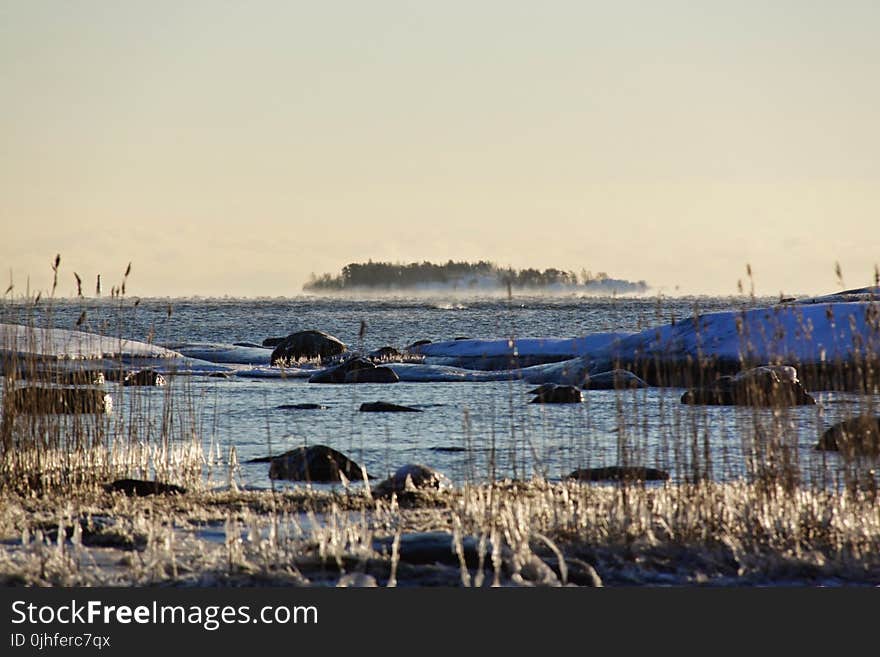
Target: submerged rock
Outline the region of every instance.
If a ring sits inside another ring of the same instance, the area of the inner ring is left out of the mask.
[[[545,384],[533,390],[530,394],[534,394],[537,396],[529,403],[538,403],[542,404],[553,403],[579,403],[583,401],[583,397],[581,392],[577,387],[568,385]]]
[[[360,412],[423,412],[419,409],[413,408],[381,401],[362,404],[359,409]]]
[[[397,374],[391,369],[387,367],[376,367],[372,368],[358,369],[347,373],[343,383],[396,383],[400,380]]]
[[[349,359],[337,366],[317,373],[313,375],[308,379],[309,383],[339,384],[346,383],[346,378],[352,373],[361,370],[369,370],[376,369],[376,365],[367,359],[360,357],[354,357]]]
[[[347,346],[337,338],[321,331],[308,330],[294,333],[288,336],[280,343],[276,345],[269,360],[272,365],[285,364],[303,359],[317,359],[324,360],[343,353],[347,350]]]
[[[389,496],[394,493],[410,492],[422,489],[433,489],[437,490],[451,487],[451,483],[445,475],[429,467],[419,464],[408,464],[398,468],[393,475],[376,486],[372,492],[378,496]]]
[[[588,375],[582,387],[585,389],[594,390],[633,389],[650,387],[649,384],[628,370],[620,369],[615,369],[609,371]]]
[[[669,473],[663,470],[652,468],[636,466],[608,466],[602,467],[576,470],[569,474],[567,478],[582,481],[617,481],[621,480],[634,481],[664,481],[669,479]]]
[[[122,386],[141,386],[145,387],[156,386],[162,386],[166,385],[166,380],[163,375],[151,369],[146,369],[134,372],[129,372],[122,381]]]
[[[69,386],[34,385],[14,389],[9,394],[12,410],[17,413],[30,414],[98,414],[107,413],[112,410],[112,397],[99,387],[85,386]]]
[[[149,480],[129,479],[119,479],[103,486],[104,490],[108,492],[121,492],[128,496],[143,496],[173,494],[184,494],[187,492],[185,488],[172,484]]]
[[[297,403],[293,404],[283,404],[275,407],[280,410],[325,410],[329,408],[328,406],[316,403]]]
[[[279,479],[325,483],[348,481],[361,481],[367,477],[366,471],[359,465],[340,452],[324,445],[313,445],[309,446],[301,446],[274,457],[264,457],[250,460],[249,463],[270,462],[269,475],[271,479]]]
[[[746,370],[734,376],[722,376],[707,387],[688,390],[681,398],[681,403],[699,405],[736,405],[766,407],[774,407],[804,405],[813,405],[817,402],[808,394],[798,379],[796,369],[790,366],[771,366],[767,365]]]
[[[863,456],[876,457],[880,456],[880,417],[865,415],[848,419],[834,425],[824,432],[816,446],[816,450],[833,451],[838,451],[848,457]]]

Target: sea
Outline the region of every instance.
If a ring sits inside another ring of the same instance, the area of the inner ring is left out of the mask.
[[[278,454],[302,445],[325,444],[348,455],[379,480],[405,464],[420,463],[438,470],[456,484],[508,478],[561,480],[576,469],[618,465],[634,465],[665,469],[677,480],[705,477],[726,480],[754,476],[787,465],[778,461],[781,452],[805,479],[826,482],[842,475],[836,456],[814,450],[819,434],[835,420],[850,415],[864,400],[853,394],[815,391],[819,405],[774,411],[721,407],[696,407],[681,405],[682,388],[584,392],[584,403],[560,405],[531,404],[530,385],[520,381],[321,385],[299,378],[219,378],[192,375],[172,377],[165,389],[125,388],[110,381],[106,384],[115,401],[110,426],[128,435],[137,421],[146,441],[172,425],[182,437],[195,435],[205,450],[205,477],[211,484],[233,480],[240,487],[263,488],[302,485],[269,479],[267,463],[247,463],[251,459]],[[322,330],[339,338],[353,350],[368,351],[384,346],[403,347],[418,340],[442,341],[463,338],[575,337],[604,332],[634,332],[710,312],[771,305],[777,298],[711,297],[533,295],[516,294],[468,298],[458,295],[258,298],[87,298],[42,300],[38,303],[8,303],[2,306],[2,322],[81,330],[159,344],[211,343],[216,344],[253,343],[307,329]],[[417,408],[420,413],[362,413],[361,403],[383,401]],[[306,402],[326,407],[316,411],[281,408]],[[133,403],[132,395],[147,396],[150,403]],[[776,441],[783,450],[767,450],[767,441]],[[147,409],[150,416],[125,417]]]

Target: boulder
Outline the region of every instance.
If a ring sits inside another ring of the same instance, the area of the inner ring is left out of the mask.
[[[362,404],[359,409],[360,412],[421,412],[419,409],[403,406],[381,401]]]
[[[419,464],[408,464],[399,468],[393,475],[376,486],[373,490],[374,494],[381,497],[389,496],[393,493],[411,492],[421,489],[432,489],[451,488],[451,483],[445,475],[429,467]]]
[[[395,348],[390,346],[384,346],[367,354],[367,358],[375,362],[395,362],[400,361],[403,357],[405,355]]]
[[[112,410],[112,397],[99,387],[83,386],[32,385],[13,389],[9,395],[12,408],[16,413],[31,414],[98,414],[107,413]]]
[[[659,469],[636,466],[609,466],[604,467],[574,470],[567,478],[582,481],[617,481],[621,480],[632,481],[664,481],[669,479],[669,473]]]
[[[633,389],[651,387],[646,382],[628,370],[620,369],[615,369],[609,371],[588,375],[582,387],[585,389],[594,390]]]
[[[286,337],[270,337],[265,339],[264,339],[261,346],[263,347],[272,348],[276,347],[281,344],[286,340]]]
[[[164,376],[152,369],[145,369],[140,371],[128,372],[122,381],[122,386],[163,386],[167,383]]]
[[[418,351],[418,347],[433,343],[431,339],[422,339],[416,341],[404,348],[404,351],[409,352],[414,351]]]
[[[187,492],[185,488],[175,485],[156,481],[133,479],[119,479],[103,486],[105,492],[121,492],[128,496],[143,496],[173,494],[184,494]]]
[[[537,396],[529,403],[539,403],[544,404],[551,403],[555,404],[560,403],[579,403],[583,401],[583,397],[581,392],[577,387],[568,385],[545,384],[533,390],[530,394],[534,394]]]
[[[278,456],[253,459],[248,463],[270,462],[269,475],[271,479],[280,479],[324,483],[348,481],[362,481],[366,476],[366,470],[343,454],[325,445],[299,446]]]
[[[824,432],[816,446],[816,450],[831,451],[838,451],[847,457],[861,456],[876,457],[880,456],[880,417],[867,415],[863,415],[848,419],[834,425]]]
[[[458,567],[461,560],[456,552],[454,536],[449,532],[435,531],[401,534],[398,549],[399,558],[402,563],[415,564],[443,564]],[[487,539],[482,547],[477,538],[473,536],[463,536],[461,542],[462,554],[468,568],[476,568],[480,559],[480,547],[483,548],[483,559],[485,564],[490,564],[492,545]],[[381,554],[388,555],[392,553],[394,537],[375,538],[372,543],[373,550]]]
[[[734,376],[722,376],[708,386],[689,390],[681,398],[681,403],[696,405],[737,405],[763,407],[775,407],[805,405],[815,405],[815,399],[809,395],[798,379],[796,369],[790,366],[772,366],[766,365],[743,371]]]
[[[361,370],[365,370],[376,369],[376,365],[367,359],[360,357],[354,357],[347,360],[338,366],[324,370],[313,375],[309,379],[309,383],[316,383],[339,384],[345,383],[347,378],[350,373]]]
[[[377,367],[373,368],[358,369],[348,372],[345,377],[344,383],[396,383],[400,380],[397,374],[391,369],[387,367]]]
[[[304,359],[316,359],[323,360],[344,353],[347,349],[346,345],[337,338],[321,331],[309,330],[294,333],[288,336],[280,343],[276,345],[269,360],[272,365],[281,364],[286,364]]]

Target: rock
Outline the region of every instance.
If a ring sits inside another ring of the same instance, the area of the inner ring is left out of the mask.
[[[347,360],[338,366],[316,373],[309,378],[309,383],[341,384],[346,382],[347,376],[354,371],[363,370],[376,369],[376,365],[367,359],[360,357],[354,357]]]
[[[262,344],[264,345],[257,344],[252,342],[248,342],[234,342],[233,345],[236,346],[255,348],[268,348],[268,345]],[[273,340],[270,337],[269,340]]]
[[[360,573],[350,573],[341,576],[336,585],[339,588],[374,588],[378,586],[376,579],[371,575]]]
[[[156,481],[133,479],[119,479],[103,486],[105,492],[121,492],[128,496],[143,496],[173,494],[184,494],[188,491],[184,488],[176,485],[164,483]]]
[[[362,481],[366,476],[365,470],[359,465],[340,452],[324,445],[313,445],[311,446],[301,446],[277,456],[252,459],[249,463],[270,462],[269,475],[271,479],[280,479],[323,483],[347,481]]]
[[[824,432],[816,446],[816,450],[831,451],[838,451],[848,457],[863,456],[876,457],[880,456],[880,417],[865,415],[847,419],[834,425]]]
[[[360,412],[421,412],[420,409],[413,408],[381,401],[362,404],[359,409]]]
[[[683,404],[721,405],[735,405],[769,407],[812,405],[816,403],[813,397],[808,394],[798,379],[796,369],[790,366],[761,366],[738,373],[734,376],[721,377],[707,387],[688,390],[681,398]]]
[[[631,389],[650,387],[649,384],[628,370],[620,369],[617,369],[595,374],[588,376],[582,387],[585,389],[596,390]]]
[[[473,339],[467,336],[459,336],[454,338],[454,341],[470,340]]]
[[[399,382],[399,377],[392,369],[385,367],[377,367],[373,368],[359,369],[347,373],[344,382],[347,383],[395,383]]]
[[[400,561],[404,563],[415,564],[441,564],[457,566],[461,563],[455,551],[453,537],[451,533],[437,531],[401,534],[398,550]],[[462,549],[466,564],[470,568],[477,568],[479,560],[479,542],[474,536],[465,536],[462,540]],[[382,554],[391,555],[392,551],[393,537],[374,539],[372,546],[374,550]],[[492,547],[491,542],[487,540],[484,545],[484,564],[491,568],[491,556]]]
[[[408,464],[398,468],[393,475],[376,486],[373,490],[374,494],[381,497],[389,496],[394,493],[410,492],[421,489],[432,489],[451,488],[451,483],[445,475],[429,467],[419,464]]]
[[[270,337],[265,339],[264,339],[261,346],[264,347],[272,348],[276,347],[281,344],[286,340],[286,337]]]
[[[609,466],[604,467],[574,470],[567,478],[582,481],[617,481],[621,480],[632,481],[664,481],[669,479],[669,473],[659,469],[634,466]]]
[[[309,330],[294,333],[288,336],[280,343],[276,345],[269,360],[272,365],[281,364],[286,364],[303,359],[315,359],[324,360],[348,351],[346,345],[337,338],[321,331]]]
[[[579,403],[583,401],[582,393],[577,387],[568,385],[544,384],[532,392],[537,396],[530,402],[543,404],[550,403]]]
[[[375,362],[392,362],[399,361],[403,358],[404,354],[399,351],[395,348],[390,346],[385,346],[370,352],[367,356],[367,358]]]
[[[329,408],[328,406],[316,403],[298,403],[294,404],[283,404],[275,407],[280,410],[325,410]]]
[[[566,563],[568,574],[568,581],[578,586],[597,587],[602,587],[603,585],[601,578],[593,566],[583,560],[575,558],[566,558]]]
[[[418,351],[418,347],[433,343],[428,339],[424,339],[416,341],[404,348],[404,351],[408,352],[413,351]]]
[[[230,380],[233,378],[233,374],[226,372],[212,372],[207,375],[210,378],[220,378]]]
[[[69,386],[103,386],[106,382],[106,378],[103,372],[99,370],[77,369],[70,370],[66,369],[56,369],[39,370],[34,372],[25,371],[13,373],[18,377],[50,384]]]
[[[134,372],[129,372],[124,378],[122,382],[122,386],[163,386],[167,383],[164,376],[152,369],[145,369]]]
[[[109,413],[112,409],[112,397],[101,388],[88,386],[71,386],[34,385],[12,389],[10,396],[13,410],[18,413],[29,414],[96,414]]]

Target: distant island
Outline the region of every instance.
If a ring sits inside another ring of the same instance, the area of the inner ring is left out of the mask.
[[[613,278],[604,272],[594,274],[582,268],[580,273],[552,268],[543,270],[503,268],[486,260],[474,263],[449,261],[443,265],[426,262],[405,264],[374,261],[365,263],[352,263],[345,266],[339,275],[324,274],[319,276],[312,274],[309,281],[304,284],[303,290],[309,292],[335,292],[369,290],[434,290],[481,291],[519,289],[580,291],[599,294],[644,293],[650,288],[644,279],[636,282]]]

